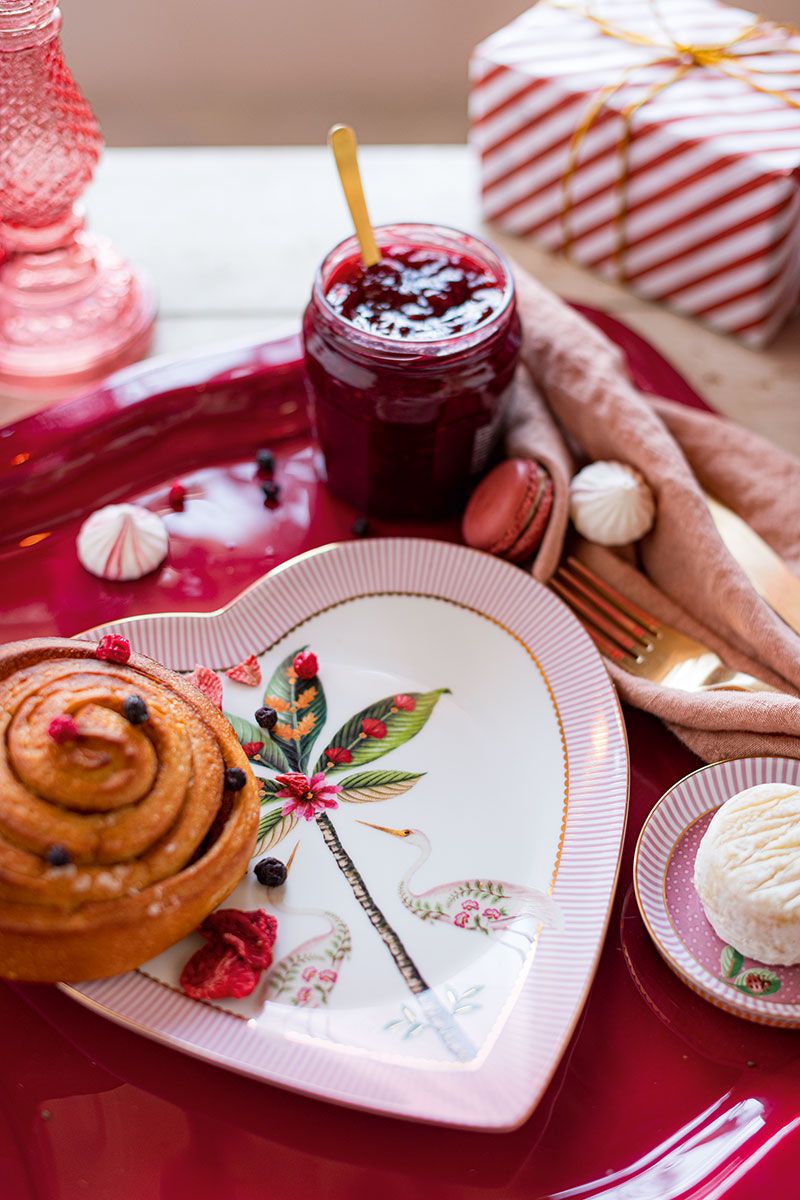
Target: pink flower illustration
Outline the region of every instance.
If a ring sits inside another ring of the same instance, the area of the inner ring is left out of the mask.
[[[309,982],[316,976],[317,972],[313,966],[309,966],[303,971],[301,976],[304,981]]]
[[[396,709],[400,711],[413,712],[416,707],[416,698],[407,694],[400,694],[393,697],[393,704]]]
[[[374,738],[379,740],[384,738],[387,733],[387,728],[384,722],[380,720],[372,718],[364,718],[361,723],[363,734],[368,737]]]
[[[465,928],[468,924],[470,920],[469,912],[461,911],[454,917],[454,924],[460,928]]]
[[[338,973],[331,969],[325,969],[319,973],[319,981],[334,984],[338,977]]]
[[[330,746],[325,751],[325,756],[329,763],[336,764],[348,764],[352,762],[352,753],[347,747],[340,747]]]
[[[304,1005],[308,1003],[311,998],[311,989],[307,987],[298,990],[295,997],[295,1002],[299,1005]]]
[[[312,820],[318,813],[328,809],[338,808],[338,801],[334,798],[341,789],[338,785],[327,783],[324,773],[317,773],[311,778],[301,773],[294,772],[277,776],[276,781],[281,787],[276,797],[286,800],[281,811],[285,817],[294,813],[308,821]]]
[[[500,911],[494,907],[488,907],[483,910],[483,916],[488,920],[498,920],[501,916]]]
[[[469,899],[463,901],[462,905],[462,909],[466,911],[473,911],[478,909],[479,905],[477,901]]]

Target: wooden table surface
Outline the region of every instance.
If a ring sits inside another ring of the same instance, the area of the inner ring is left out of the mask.
[[[183,353],[231,340],[258,339],[296,328],[317,263],[332,245],[350,232],[349,219],[327,149],[297,148],[108,149],[87,198],[91,228],[110,234],[122,250],[152,274],[160,296],[160,317],[154,353]],[[767,351],[753,351],[643,300],[525,242],[486,230],[488,235],[545,283],[564,296],[613,311],[661,350],[716,408],[800,454],[800,317],[795,317]],[[434,221],[480,231],[476,163],[464,146],[363,147],[362,164],[371,212],[376,223],[397,220]],[[12,401],[0,398],[0,423],[7,423],[40,406],[42,400]]]

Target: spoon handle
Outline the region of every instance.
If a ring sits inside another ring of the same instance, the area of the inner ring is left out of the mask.
[[[380,261],[381,253],[377,245],[367,209],[357,158],[357,142],[354,130],[347,125],[334,125],[328,133],[328,142],[333,152],[342,185],[360,246],[361,256],[365,267],[370,267]]]

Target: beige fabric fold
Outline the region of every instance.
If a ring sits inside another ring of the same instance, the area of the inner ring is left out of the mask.
[[[522,360],[509,413],[505,448],[510,456],[536,458],[548,467],[556,488],[553,516],[532,570],[536,578],[546,582],[558,565],[568,527],[568,490],[572,471],[585,460],[614,459],[627,462],[642,472],[656,495],[657,513],[654,529],[637,546],[638,570],[621,554],[581,542],[576,552],[622,592],[658,617],[709,644],[727,664],[773,683],[781,693],[688,693],[648,683],[608,664],[622,698],[660,718],[705,761],[750,754],[800,754],[800,638],[759,597],[719,537],[702,495],[705,489],[746,519],[792,567],[800,571],[800,461],[754,434],[718,416],[642,394],[630,381],[621,352],[594,326],[520,270],[515,271],[523,333]]]

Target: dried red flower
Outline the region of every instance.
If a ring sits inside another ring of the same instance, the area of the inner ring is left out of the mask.
[[[209,668],[198,664],[194,670],[187,678],[192,684],[207,696],[216,707],[221,708],[223,695],[222,682],[216,672]]]
[[[248,686],[259,686],[262,680],[261,668],[255,655],[250,655],[240,663],[225,672],[228,678],[235,682],[239,682]]]

